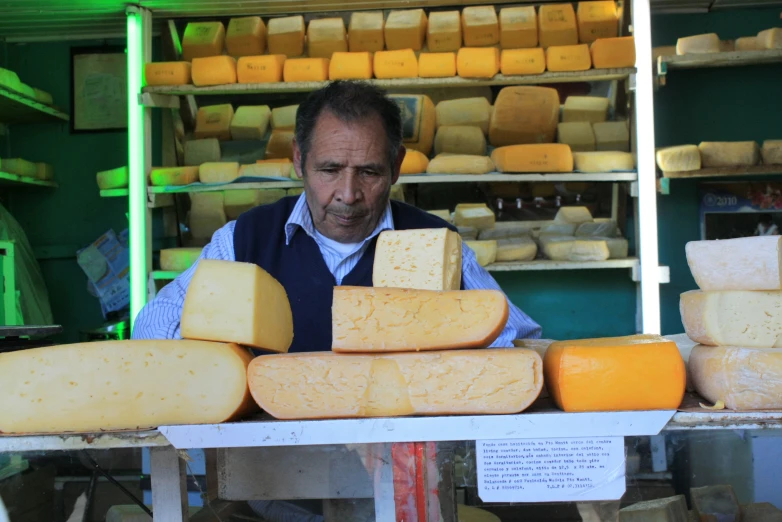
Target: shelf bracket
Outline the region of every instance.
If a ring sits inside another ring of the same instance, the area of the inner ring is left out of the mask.
[[[670,282],[670,268],[667,266],[658,266],[658,283],[665,284]],[[641,282],[641,267],[640,262],[631,268],[631,277],[632,281],[637,282]]]

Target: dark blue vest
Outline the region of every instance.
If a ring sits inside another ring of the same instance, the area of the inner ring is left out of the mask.
[[[299,197],[286,197],[276,203],[257,207],[242,214],[237,220],[234,235],[235,261],[254,263],[268,272],[280,282],[286,290],[293,312],[294,338],[289,352],[327,351],[331,349],[331,307],[336,280],[329,270],[315,241],[301,229],[292,236],[290,244],[286,246],[285,225]],[[452,230],[457,229],[440,218],[417,208],[397,201],[391,201],[394,226],[397,230],[447,227]],[[372,286],[372,274],[376,241],[373,239],[357,264],[341,283],[346,286]]]

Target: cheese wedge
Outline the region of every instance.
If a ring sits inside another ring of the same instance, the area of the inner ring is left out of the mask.
[[[265,135],[267,131],[271,114],[270,108],[265,104],[260,106],[241,106],[237,108],[230,127],[231,135],[233,140],[261,140]]]
[[[549,46],[546,50],[546,59],[547,69],[552,72],[584,71],[591,68],[591,57],[589,47],[585,44],[565,46]]]
[[[546,257],[554,261],[568,261],[573,262],[596,261],[604,261],[610,258],[610,252],[606,241],[586,239],[564,236],[546,236],[541,233],[540,242],[541,249]]]
[[[171,167],[169,168],[153,168],[150,174],[150,183],[154,186],[176,186],[187,185],[199,181],[199,167]]]
[[[419,78],[440,78],[456,76],[457,71],[456,66],[456,54],[452,52],[444,53],[421,53],[418,59]]]
[[[260,17],[256,16],[232,18],[229,23],[225,39],[226,53],[236,58],[247,56],[256,56],[264,54],[266,47],[266,26]]]
[[[384,28],[384,37],[387,50],[395,50],[410,49],[414,51],[420,51],[423,47],[427,29],[427,17],[423,9],[391,11],[388,16]]]
[[[239,163],[235,162],[211,162],[202,164],[199,169],[199,180],[203,183],[230,183],[239,177]]]
[[[351,16],[348,31],[349,52],[376,52],[384,50],[385,45],[384,36],[384,29],[385,21],[382,11],[373,11],[369,12],[353,12]]]
[[[685,392],[686,372],[684,362],[675,343],[655,335],[634,335],[625,337],[553,342],[547,349],[544,360],[544,371],[547,389],[559,408],[568,412],[677,409]],[[595,379],[595,375],[602,375],[607,378]]]
[[[400,174],[406,175],[409,174],[420,174],[425,173],[429,163],[429,159],[425,155],[418,151],[412,150],[407,150],[401,166]]]
[[[270,121],[272,129],[281,131],[286,130],[294,130],[298,105],[291,105],[289,106],[279,107],[272,109],[271,117],[271,121]]]
[[[752,141],[746,141],[742,142],[701,142],[698,146],[701,156],[702,164],[704,168],[715,167],[730,167],[749,166],[756,165],[760,159],[760,151],[757,143]]]
[[[613,151],[630,152],[630,141],[629,128],[626,121],[609,121],[605,122],[593,123],[593,129],[595,137],[597,151]]]
[[[461,19],[464,44],[467,47],[479,47],[492,46],[499,43],[499,24],[496,12],[493,6],[490,5],[486,6],[471,6],[463,8]]]
[[[294,132],[274,129],[271,134],[266,146],[264,158],[267,159],[286,159],[293,160],[293,147]]]
[[[329,80],[365,80],[372,79],[373,75],[373,60],[372,53],[368,52],[333,52],[329,65]]]
[[[224,49],[225,37],[225,26],[220,22],[189,22],[186,27],[182,41],[182,61],[190,61],[194,58],[217,56],[221,55]]]
[[[765,140],[762,145],[761,151],[762,159],[764,164],[782,164],[782,140]]]
[[[521,75],[542,74],[546,68],[546,62],[545,53],[542,48],[533,48],[531,49],[504,49],[501,54],[501,70],[502,74],[507,76],[516,75]]]
[[[497,239],[497,249],[495,258],[496,262],[516,262],[533,260],[536,256],[537,252],[537,244],[530,238],[510,238],[506,239]]]
[[[498,249],[498,242],[495,240],[471,240],[464,243],[474,252],[478,264],[483,267],[487,266],[495,262],[496,260]]]
[[[539,47],[546,48],[552,46],[566,46],[578,44],[578,30],[577,26],[576,15],[572,4],[545,4],[540,6],[538,19],[539,35]]]
[[[127,165],[119,168],[99,172],[96,174],[96,178],[99,189],[104,190],[127,187],[129,182],[128,169]]]
[[[598,1],[581,1],[578,3],[577,16],[579,39],[580,43],[590,43],[600,39],[617,37],[619,24],[617,10],[614,0],[600,0]]]
[[[496,147],[510,145],[534,143],[550,143],[554,141],[557,124],[559,120],[559,95],[556,89],[546,87],[526,86],[504,87],[496,97],[489,130],[489,142]]]
[[[538,43],[538,26],[537,17],[534,6],[524,6],[522,7],[506,7],[501,9],[499,16],[500,43],[501,49],[535,48]]]
[[[285,82],[298,82],[325,81],[329,79],[329,59],[325,58],[295,58],[286,60],[283,67],[283,77]]]
[[[457,72],[460,77],[465,78],[482,78],[491,79],[500,71],[500,53],[498,48],[494,47],[478,48],[480,47],[464,47],[459,49],[457,56]]]
[[[326,353],[272,355],[255,358],[248,371],[249,389],[254,399],[267,412],[279,419],[352,418],[414,415],[487,414],[504,414],[517,413],[529,407],[539,395],[542,385],[542,366],[539,355],[532,350],[516,349],[493,349],[489,350],[463,350],[433,353],[342,355]]]
[[[618,172],[633,171],[635,167],[633,154],[626,152],[603,151],[599,152],[577,152],[573,153],[574,168],[578,171],[587,173],[594,172]]]
[[[427,33],[427,39],[426,37],[428,51],[433,53],[450,52],[458,51],[462,44],[462,24],[459,11],[436,11],[429,14]]]
[[[236,219],[243,213],[257,206],[276,202],[286,196],[286,189],[241,189],[239,190],[226,190],[224,193],[224,207],[226,215],[228,219]]]
[[[486,139],[483,132],[480,127],[474,126],[468,126],[456,125],[454,126],[442,126],[438,128],[435,138],[434,147],[435,154],[447,153],[471,155],[485,156],[486,152]]]
[[[659,149],[656,153],[656,162],[661,171],[666,172],[677,172],[698,170],[701,169],[701,157],[699,149],[696,145],[682,145]]]
[[[150,86],[173,85],[186,85],[191,83],[191,62],[152,62],[145,64],[145,85]]]
[[[220,140],[230,140],[230,125],[234,115],[234,111],[232,105],[228,104],[221,105],[206,106],[198,108],[194,137],[197,139],[212,138],[216,138]]]
[[[713,53],[720,52],[720,41],[717,33],[710,33],[680,38],[677,40],[676,51],[676,55]]]
[[[315,19],[310,21],[307,34],[307,42],[308,56],[312,58],[323,58],[330,59],[334,52],[348,52],[347,34],[343,19],[338,17],[333,18]]]
[[[338,286],[334,288],[332,311],[332,350],[338,352],[390,352],[440,350],[489,347],[504,329],[508,316],[507,300],[502,292],[489,290],[442,291]]]
[[[458,233],[445,228],[427,229],[388,231],[382,232],[377,239],[373,270],[373,287],[407,288],[421,290],[459,290],[461,282],[462,256],[462,242]]]
[[[610,68],[627,68],[635,66],[636,56],[634,37],[602,38],[594,41],[590,47],[592,66],[597,69]]]
[[[182,313],[181,330],[183,338],[208,340],[227,339],[240,344],[275,352],[287,352],[293,337],[292,313],[285,290],[279,282],[255,264],[203,259],[199,262],[188,289]]]
[[[169,248],[160,250],[160,269],[164,271],[169,271],[182,272],[186,270],[196,262],[202,253],[203,248]]]
[[[427,156],[431,153],[436,127],[436,112],[435,107],[430,97],[425,95],[415,95],[401,94],[388,96],[399,105],[402,117],[403,142],[406,148],[420,151]],[[377,75],[377,59],[375,65],[375,74]],[[383,53],[376,53],[375,58]]]
[[[192,81],[195,86],[202,86],[220,85],[237,83],[237,66],[236,61],[233,57],[224,55],[210,57],[196,58],[192,59]]]
[[[758,33],[757,38],[758,43],[765,49],[782,49],[782,28],[771,28]]]
[[[305,31],[304,20],[302,16],[289,16],[291,17],[273,18],[268,21],[267,41],[269,54],[280,54],[284,55],[288,58],[297,57],[304,54]]]
[[[757,36],[750,36],[748,37],[741,37],[736,39],[734,45],[736,51],[748,51],[763,50],[764,48],[761,42],[759,42]]]
[[[224,209],[224,196],[223,192],[198,192],[189,194],[191,203],[188,222],[190,231],[193,238],[204,240],[209,240],[217,230],[227,224],[227,218]]]
[[[707,291],[738,290],[782,290],[782,236],[759,236],[724,240],[692,241],[686,244],[687,261],[693,276],[700,289]]]
[[[564,122],[557,125],[557,142],[568,145],[573,152],[580,152],[595,151],[596,144],[594,132],[592,126],[589,122]]]
[[[474,97],[472,98],[466,98],[446,100],[439,102],[436,106],[436,119],[438,127],[443,126],[475,126],[481,129],[485,135],[488,133],[491,109],[491,105],[485,97]]]
[[[252,355],[237,345],[194,341],[155,340],[151,341],[105,341],[46,347],[0,354],[0,385],[4,398],[4,413],[0,422],[0,430],[6,434],[85,432],[127,429],[138,430],[162,425],[219,423],[231,420],[256,409],[248,393],[246,371]],[[203,379],[219,379],[221,386],[207,392],[203,388]]]
[[[562,111],[562,122],[586,121],[593,123],[606,121],[609,104],[608,98],[589,96],[569,96],[565,101]]]
[[[252,56],[247,56],[239,58],[237,65],[237,75],[238,83],[271,83],[283,81],[283,69],[286,58],[284,54],[270,54],[272,55]]]
[[[430,161],[427,167],[426,172],[430,174],[486,174],[495,170],[495,166],[491,159],[486,156],[459,154],[451,154],[447,153],[442,155],[437,156]]]
[[[453,220],[454,224],[459,227],[472,227],[478,229],[494,228],[495,224],[495,216],[492,210],[488,208],[485,204],[467,205],[461,204],[456,207]]]
[[[410,49],[402,49],[404,50],[382,51],[374,53],[374,61],[373,65],[375,77],[379,79],[412,78],[418,77],[418,62],[415,53]]]
[[[513,145],[495,148],[492,154],[492,160],[499,172],[531,173],[540,172],[573,172],[573,155],[569,146],[565,144],[525,144],[523,145]]]

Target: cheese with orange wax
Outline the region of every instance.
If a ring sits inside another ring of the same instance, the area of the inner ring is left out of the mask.
[[[636,55],[634,37],[633,36],[622,37],[598,39],[591,44],[590,50],[592,61],[594,68],[616,68],[635,67]]]
[[[419,77],[423,78],[439,78],[456,76],[456,54],[452,52],[444,52],[442,53],[421,53],[418,60]]]
[[[325,81],[329,79],[329,64],[330,60],[327,58],[295,58],[293,59],[288,59],[284,62],[283,69],[283,77],[285,82]]]
[[[429,163],[429,160],[426,155],[416,150],[408,149],[403,160],[400,173],[403,174],[418,174],[425,173]]]
[[[329,63],[329,78],[332,80],[350,80],[371,79],[373,76],[373,57],[371,52],[334,52]]]
[[[237,58],[245,56],[258,56],[264,53],[266,46],[266,26],[260,17],[256,16],[249,16],[251,17],[232,18],[229,23],[225,39],[225,47],[228,54]]]
[[[230,84],[237,83],[237,65],[236,61],[233,57],[224,55],[210,57],[194,58],[192,61],[192,66],[191,71],[193,84],[197,86],[206,86]]]
[[[188,85],[191,81],[191,62],[158,62],[156,63],[149,63],[145,64],[145,75],[146,85],[150,86],[171,85]]]
[[[546,69],[546,62],[545,51],[541,48],[532,48],[528,49],[504,49],[501,54],[501,73],[506,76],[517,75],[542,74]]]
[[[494,47],[479,47],[469,48],[465,47],[460,49],[457,54],[457,72],[460,77],[465,78],[492,78],[500,71],[500,53],[498,48]]]
[[[237,71],[238,83],[270,83],[283,81],[283,67],[286,60],[286,56],[281,54],[271,55],[253,56],[247,56],[239,58],[237,65]]]

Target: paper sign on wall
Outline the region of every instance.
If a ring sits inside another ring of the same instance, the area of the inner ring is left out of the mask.
[[[484,502],[577,502],[620,499],[625,491],[625,453],[623,437],[593,437],[595,438],[492,440],[476,441],[479,498]]]

